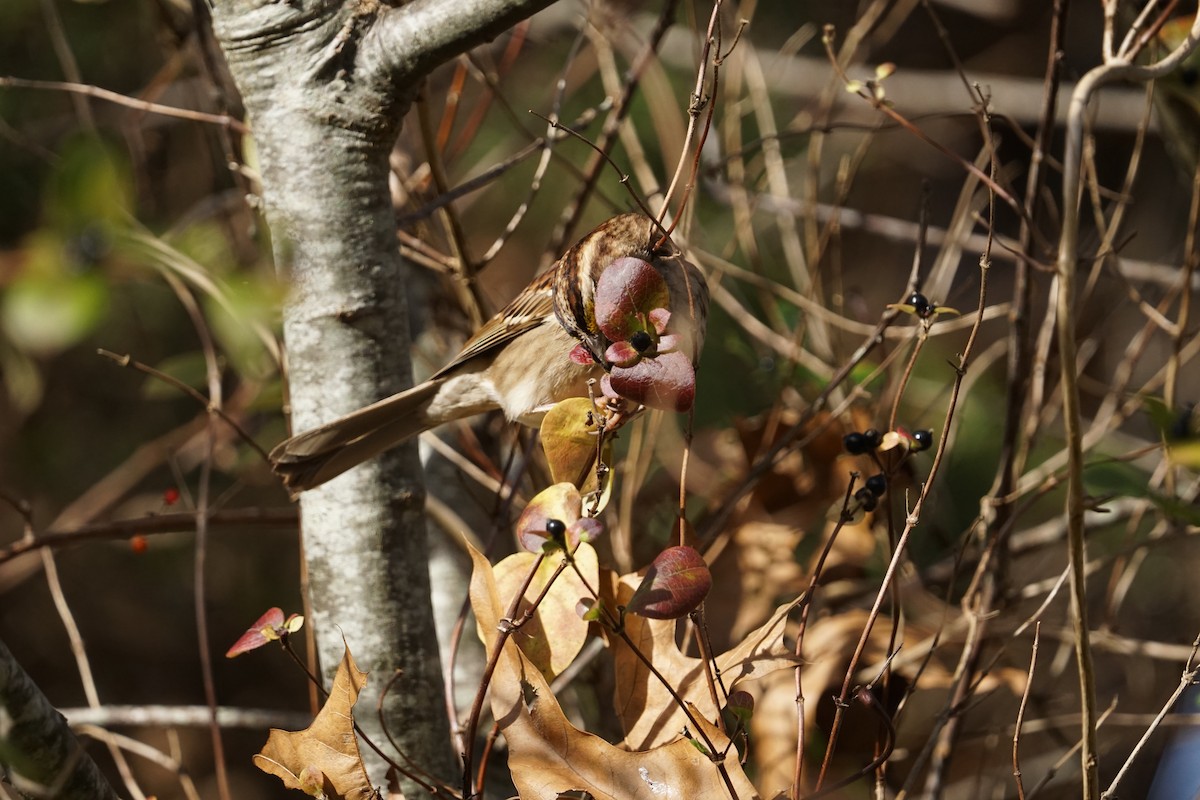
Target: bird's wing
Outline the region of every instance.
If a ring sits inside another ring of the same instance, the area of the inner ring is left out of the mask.
[[[490,353],[527,331],[543,323],[547,317],[553,315],[553,289],[556,264],[541,274],[507,306],[483,325],[464,345],[460,353],[450,362],[435,374],[434,378],[445,376],[461,365],[479,356]]]

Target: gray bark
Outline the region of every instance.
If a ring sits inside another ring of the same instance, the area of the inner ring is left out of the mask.
[[[117,800],[117,795],[70,729],[65,719],[46,698],[17,662],[4,643],[0,640],[0,775],[20,791],[24,786],[33,797],[35,788],[64,800]]]
[[[492,37],[551,2],[547,0],[419,0],[395,9],[372,0],[221,0],[213,5],[213,26],[243,98],[253,130],[277,267],[290,277],[293,292],[283,314],[294,430],[304,430],[411,386],[404,264],[398,254],[388,188],[388,156],[421,79],[436,65]],[[372,677],[355,716],[375,743],[386,743],[374,711],[380,689],[396,670],[404,671],[382,708],[390,731],[412,761],[447,781],[455,775],[430,600],[421,472],[413,446],[396,449],[301,497],[305,553],[319,653],[326,678],[331,678],[346,643]],[[381,765],[364,750],[375,783],[382,781]]]

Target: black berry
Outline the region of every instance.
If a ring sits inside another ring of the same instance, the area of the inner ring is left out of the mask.
[[[869,512],[874,511],[877,505],[878,499],[876,495],[871,492],[868,488],[864,487],[859,489],[855,492],[854,498],[861,506],[864,511]]]
[[[852,432],[844,436],[843,443],[845,451],[852,455],[860,455],[868,452],[872,449],[865,435],[861,432]]]
[[[929,449],[933,444],[933,435],[931,431],[927,429],[915,430],[912,435],[913,440],[912,451],[917,452]]]
[[[545,525],[546,532],[554,539],[559,540],[565,535],[566,529],[565,523],[557,519],[548,519]]]
[[[886,493],[887,489],[887,479],[882,473],[878,473],[866,479],[864,487],[872,493],[875,497],[879,497]]]
[[[932,315],[934,309],[928,298],[919,292],[913,292],[908,299],[907,304],[912,306],[916,315],[923,319],[927,318]]]
[[[629,340],[634,349],[639,353],[644,353],[653,344],[653,340],[648,332],[639,330],[634,333]]]
[[[866,439],[868,445],[868,449],[871,450],[878,448],[882,441],[882,435],[876,428],[871,428],[866,430],[863,434]]]

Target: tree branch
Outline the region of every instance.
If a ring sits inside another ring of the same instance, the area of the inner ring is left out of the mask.
[[[64,717],[52,706],[0,639],[0,763],[4,763],[19,788],[40,789],[61,800],[117,800],[117,795],[71,731]]]

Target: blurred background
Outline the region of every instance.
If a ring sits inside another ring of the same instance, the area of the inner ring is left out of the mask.
[[[221,654],[269,606],[302,611],[295,508],[255,448],[229,425],[208,426],[204,405],[171,383],[97,352],[127,356],[206,396],[205,331],[219,354],[224,410],[261,449],[286,436],[277,323],[287,284],[273,272],[248,124],[200,6],[180,0],[8,0],[0,5],[0,514],[0,555],[30,533],[79,533],[66,545],[0,562],[0,637],[59,708],[88,705],[71,631],[77,629],[101,705],[163,708],[204,704],[194,591],[195,533],[176,516],[193,511],[198,483],[210,469],[212,514],[204,592],[219,704],[279,713],[223,732],[235,798],[284,797],[285,790],[250,764],[270,725],[302,727],[310,701],[305,676],[274,648],[226,661]],[[684,237],[719,291],[699,380],[691,502],[699,535],[720,546],[712,623],[718,642],[736,641],[780,600],[802,592],[855,462],[840,450],[841,435],[868,427],[885,429],[900,386],[899,423],[953,438],[893,601],[913,645],[942,630],[933,661],[896,662],[903,725],[887,783],[901,787],[943,704],[966,633],[959,606],[982,548],[981,501],[992,489],[1001,449],[1018,215],[1000,206],[984,319],[952,429],[942,429],[950,389],[978,302],[987,196],[957,162],[844,89],[822,47],[822,26],[833,25],[835,50],[855,40],[849,78],[877,80],[876,64],[896,65],[880,82],[893,109],[943,149],[988,169],[972,82],[989,98],[1000,183],[1022,198],[1042,102],[1053,9],[1042,0],[845,2],[765,0],[725,6],[725,49],[740,18],[750,20],[725,65]],[[1112,86],[1095,103],[1081,247],[1087,286],[1080,316],[1084,411],[1091,427],[1089,489],[1113,513],[1090,523],[1101,707],[1117,704],[1100,737],[1109,779],[1175,685],[1197,630],[1195,454],[1167,463],[1164,435],[1186,444],[1196,428],[1187,411],[1200,392],[1188,298],[1195,299],[1195,68],[1155,87]],[[1033,633],[1020,625],[1045,603],[1042,654],[1029,709],[1027,785],[1053,775],[1042,796],[1077,796],[1078,763],[1053,766],[1077,738],[1078,704],[1063,593],[1051,593],[1065,563],[1054,460],[1061,449],[1053,348],[1045,349],[1043,396],[1023,416],[1027,460],[973,702],[943,784],[948,796],[1015,796],[1009,748]],[[536,116],[556,108],[554,76],[565,77],[560,116],[595,138],[585,115],[611,93],[656,22],[656,4],[560,2],[515,31],[432,74],[426,92],[439,127],[436,145],[456,186],[518,155],[546,126]],[[910,459],[891,479],[892,516],[879,513],[840,538],[808,636],[824,650],[810,678],[812,747],[821,748],[835,691],[904,515],[904,489],[918,490],[931,459]],[[415,119],[407,121],[393,158],[400,247],[408,254],[420,370],[436,370],[471,331],[441,259],[451,249],[427,205],[437,197]],[[640,86],[614,156],[644,194],[665,186],[679,156],[708,6],[685,2]],[[728,499],[766,445],[818,395],[891,304],[905,300],[923,204],[930,228],[921,256],[921,291],[962,314],[940,316],[908,382],[900,379],[920,322],[906,315],[845,386],[846,411],[822,420],[827,432],[780,463],[729,516]],[[589,149],[570,139],[559,142],[529,212],[481,273],[483,294],[499,309],[542,266]],[[611,560],[624,570],[640,567],[666,541],[678,477],[669,455],[684,421],[667,418],[649,431],[662,445],[639,481],[617,490]],[[98,722],[166,753],[164,763],[128,756],[144,795],[182,796],[184,771],[201,797],[214,797],[209,729],[202,725],[133,724],[99,715]],[[527,194],[538,163],[536,150],[454,204],[476,259],[491,247]],[[1043,325],[1057,237],[1061,126],[1051,139],[1029,270],[1031,336]],[[1071,5],[1060,63],[1067,84],[1100,62],[1100,4]],[[513,434],[497,419],[446,433],[498,478]],[[594,222],[633,205],[613,173],[604,172],[584,219]],[[877,732],[870,721],[851,724],[838,752],[846,772],[868,761]],[[448,545],[437,576],[452,617],[463,595],[462,555]],[[1124,786],[1132,797],[1147,793],[1168,730],[1157,735]],[[455,476],[476,499],[461,515],[486,534],[495,504],[489,492]],[[770,762],[771,728],[751,769],[764,793],[782,788]],[[573,701],[581,716],[608,701],[582,688]],[[872,638],[872,669],[887,652],[890,622]],[[786,724],[789,687],[759,689],[764,709],[777,691]],[[868,781],[843,796],[870,797]]]

